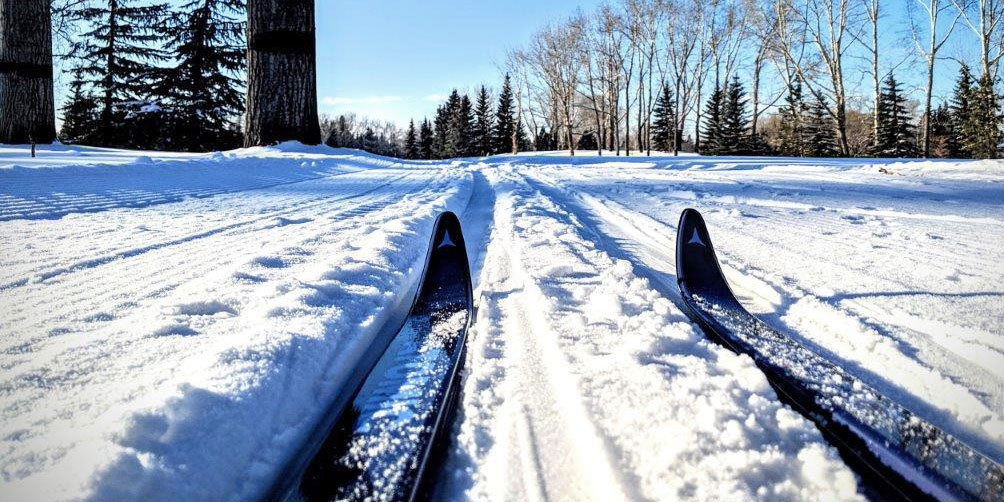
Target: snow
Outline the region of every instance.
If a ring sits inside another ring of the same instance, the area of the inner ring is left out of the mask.
[[[287,143],[273,147],[198,154],[126,151],[62,145],[42,145],[32,160],[25,145],[0,145],[0,500],[244,500],[258,498],[313,426],[394,303],[416,280],[436,214],[449,209],[461,216],[474,275],[476,304],[454,443],[436,489],[440,498],[454,500],[858,500],[857,479],[811,423],[782,404],[752,361],[708,341],[682,312],[675,274],[675,222],[685,206],[703,211],[729,283],[752,312],[917,414],[996,460],[1004,458],[1004,162],[729,158],[546,153],[444,161],[397,161],[359,152]]]

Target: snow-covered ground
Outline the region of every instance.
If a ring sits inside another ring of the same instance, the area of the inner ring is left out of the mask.
[[[675,225],[683,207],[703,211],[728,277],[751,310],[910,409],[1001,462],[1004,452],[1004,163],[980,162],[610,156],[521,155],[439,162],[403,162],[353,151],[287,144],[206,155],[116,151],[81,147],[43,147],[33,160],[24,147],[0,146],[0,500],[245,500],[257,498],[311,428],[389,308],[416,278],[436,213],[449,209],[462,216],[476,283],[477,317],[473,325],[456,440],[439,483],[440,497],[458,500],[857,500],[855,477],[809,422],[780,403],[753,361],[709,342],[682,312],[674,272]]]

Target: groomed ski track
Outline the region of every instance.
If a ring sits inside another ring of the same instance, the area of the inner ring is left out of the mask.
[[[692,158],[502,157],[441,163],[402,163],[356,153],[285,146],[246,153],[254,168],[241,172],[240,155],[204,156],[224,173],[216,179],[197,166],[203,159],[153,159],[192,171],[183,181],[126,180],[136,191],[112,177],[101,198],[71,192],[52,167],[46,191],[26,168],[9,173],[28,189],[0,195],[0,229],[6,258],[0,270],[2,348],[0,494],[40,494],[47,500],[246,500],[260,493],[339,385],[341,371],[381,323],[381,312],[412,282],[436,213],[450,209],[460,216],[469,249],[477,310],[470,334],[462,400],[436,495],[447,500],[857,500],[855,477],[810,423],[782,405],[752,361],[709,342],[682,312],[674,272],[675,225],[681,209],[694,205],[706,213],[728,279],[752,312],[942,428],[1000,461],[1004,458],[1004,379],[996,362],[1004,357],[1004,276],[995,266],[1004,260],[1003,170],[951,163],[944,177],[925,163],[864,165],[859,161],[751,161]],[[90,183],[101,186],[103,170],[140,174],[151,160],[99,167]],[[950,305],[963,311],[955,317],[942,312]]]
[[[872,208],[827,208],[817,205],[787,202],[776,193],[806,191],[827,192],[810,184],[781,186],[720,176],[712,184],[721,185],[716,193],[702,192],[704,173],[654,173],[643,179],[626,178],[612,183],[616,188],[598,187],[584,173],[571,170],[553,170],[526,168],[538,186],[594,228],[604,246],[615,256],[630,261],[663,295],[682,306],[675,275],[676,221],[684,207],[705,207],[716,233],[723,271],[742,303],[777,329],[811,348],[949,433],[975,446],[1000,462],[1004,456],[1004,336],[988,319],[1004,320],[1004,294],[996,289],[1003,272],[985,257],[1004,255],[994,244],[1004,242],[1004,221],[994,217],[979,217],[980,205],[992,207],[994,196],[984,204],[972,204],[973,199],[947,202],[977,213],[975,217],[949,210],[946,214],[922,214]],[[913,198],[939,198],[923,181],[886,193],[870,193],[870,203],[903,204]],[[911,243],[899,218],[921,222],[922,238],[934,243]],[[877,251],[886,256],[906,253],[909,272],[894,267],[874,255]],[[879,236],[878,242],[848,236],[846,229],[862,227],[864,235]],[[892,291],[877,290],[866,280],[879,275]],[[920,299],[920,305],[900,304],[899,298]],[[841,290],[862,291],[856,294],[839,294]],[[970,241],[958,236],[980,234]]]

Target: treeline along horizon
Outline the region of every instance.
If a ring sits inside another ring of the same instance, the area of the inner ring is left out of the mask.
[[[188,0],[174,4],[135,0],[25,0],[25,9],[5,13],[0,22],[6,33],[21,34],[16,28],[51,8],[52,33],[69,41],[64,57],[71,78],[59,137],[63,142],[115,147],[191,151],[217,150],[290,139],[366,149],[376,153],[412,158],[444,158],[533,150],[588,150],[628,155],[655,150],[723,155],[935,157],[1000,158],[1002,120],[998,71],[1004,51],[1004,0],[618,0],[549,25],[535,33],[524,46],[508,50],[500,72],[506,75],[496,98],[482,85],[473,98],[454,91],[433,116],[413,120],[406,131],[389,126],[378,132],[367,120],[317,119],[313,0],[255,2],[255,13],[241,0]],[[22,83],[46,78],[45,72],[28,72],[46,58],[41,49],[37,58],[0,64],[0,111],[15,109]],[[883,53],[879,32],[906,24],[918,56],[910,65]],[[18,123],[40,114],[6,113],[0,124],[0,141],[46,140],[45,128]],[[935,78],[954,73],[951,96],[936,103]],[[292,92],[296,105],[276,110],[272,94]],[[902,75],[924,82],[921,87],[903,86]],[[273,43],[284,35],[296,34],[297,44]],[[948,41],[960,42],[969,51],[946,50]],[[296,61],[298,71],[284,72],[284,61]],[[849,80],[862,82],[853,92]]]

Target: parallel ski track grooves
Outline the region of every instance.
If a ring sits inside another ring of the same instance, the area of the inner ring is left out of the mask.
[[[34,272],[33,277],[27,277],[19,279],[0,285],[0,291],[22,286],[33,280],[40,282],[59,276],[100,266],[118,259],[131,257],[172,246],[189,242],[237,229],[242,229],[249,226],[287,215],[339,202],[363,197],[388,187],[392,184],[408,176],[407,172],[382,184],[362,192],[347,195],[343,197],[333,198],[330,195],[315,197],[291,205],[278,210],[262,213],[251,218],[166,241],[158,242],[82,260],[64,267],[58,267],[47,270]]]
[[[353,174],[362,171],[347,171],[324,174],[291,180],[270,181],[271,176],[262,175],[244,184],[226,188],[213,189],[209,186],[184,189],[174,189],[157,192],[141,189],[114,189],[106,190],[101,193],[87,193],[74,195],[63,193],[54,193],[47,195],[38,195],[30,199],[0,193],[0,222],[22,219],[49,220],[76,213],[95,213],[117,208],[142,208],[160,204],[183,201],[186,197],[201,198],[266,189],[349,174]],[[75,202],[102,202],[99,204],[85,205],[77,203],[64,209],[45,203],[54,199]],[[126,194],[127,198],[111,197],[120,194]],[[291,164],[296,164],[298,159],[288,159]],[[16,212],[8,209],[12,207],[23,210]],[[23,209],[31,209],[33,212],[25,213]],[[129,163],[123,163],[120,167],[127,167]],[[67,185],[74,184],[66,180]]]
[[[928,499],[930,496],[915,488],[914,484],[899,477],[898,473],[875,470],[874,465],[884,465],[875,457],[871,461],[863,459],[872,455],[862,439],[857,445],[850,445],[826,427],[817,426],[826,439],[840,450],[842,456],[861,474],[869,478],[866,489],[871,497],[882,496],[873,491],[883,486],[887,497],[890,491],[902,500]],[[783,386],[773,378],[769,379],[773,388],[783,397],[783,401],[794,407],[811,421],[816,422],[816,417],[808,410]],[[549,189],[544,187],[541,179],[531,183],[536,185],[539,190],[548,192],[552,199],[560,205],[572,204],[578,206],[558,188]],[[622,250],[617,246],[618,253],[636,265],[641,272],[657,283],[667,285],[650,271],[647,265],[643,266],[628,252]],[[677,288],[673,287],[674,293],[665,295],[685,312],[692,312],[691,308],[684,302]],[[698,322],[702,327],[716,341],[736,352],[742,352],[715,333],[702,322]],[[609,251],[608,241],[609,237],[599,231],[598,223],[593,221],[593,229],[600,244]],[[595,214],[592,210],[580,207],[576,214]],[[891,483],[884,478],[891,475],[899,478],[898,485]],[[552,180],[546,184],[559,185]],[[675,228],[672,242],[675,244]],[[909,494],[903,492],[902,488],[908,490]],[[546,179],[546,175],[537,175]],[[862,458],[862,449],[865,453]]]
[[[623,473],[612,463],[609,439],[602,433],[577,386],[555,334],[539,309],[527,304],[526,292],[542,294],[535,278],[522,268],[520,244],[505,237],[512,232],[506,212],[496,208],[492,233],[497,233],[485,259],[476,318],[471,333],[469,376],[464,385],[463,408],[466,419],[461,423],[460,438],[477,461],[493,467],[472,474],[486,482],[475,485],[479,491],[467,494],[474,499],[545,501],[572,500],[626,500],[639,498],[622,479]],[[514,180],[514,191],[532,191],[523,180]],[[496,186],[496,196],[502,200],[507,189]]]
[[[651,243],[649,232],[666,241],[660,244],[675,242],[676,224],[662,221],[663,213],[654,214],[642,209],[629,208],[605,194],[590,191],[587,184],[575,187],[588,197],[592,197],[598,201],[607,201],[603,209],[615,212],[609,205],[621,206],[625,212],[639,215],[651,222],[655,228],[639,229],[646,238],[628,237],[646,252],[661,255],[665,264],[675,266],[675,256],[661,251],[659,243]],[[926,349],[935,357],[948,361],[943,368],[935,369],[922,360],[910,360],[914,364],[930,371],[955,371],[949,374],[949,378],[991,409],[995,409],[995,402],[985,402],[990,398],[972,384],[973,373],[997,380],[998,377],[928,339]],[[909,391],[901,389],[896,382],[892,382],[864,367],[852,362],[848,362],[855,365],[855,373],[864,373],[858,377],[877,388],[891,392],[905,400],[905,404],[923,411],[927,414],[941,415],[943,412]],[[675,283],[675,271],[666,271],[667,278],[660,277],[663,273],[651,270],[650,266],[629,251],[621,250],[624,258],[632,263],[655,283],[660,284],[660,291],[677,305],[687,311]],[[943,428],[949,433],[971,444],[979,444],[999,458],[1003,450],[987,438],[970,431],[965,424],[950,422]],[[551,179],[548,174],[538,172],[534,175],[541,178],[540,182],[555,187],[551,190],[561,191],[565,200],[580,207],[583,213],[594,214],[601,219],[607,219],[592,209],[572,201],[583,198],[583,195],[569,196],[557,181]],[[830,350],[782,327],[778,329],[819,354],[837,361],[847,361]],[[798,294],[812,296],[810,292],[792,284],[779,284],[760,278],[782,293],[784,302],[791,302]],[[770,232],[753,234],[743,228],[730,227],[730,231],[734,231],[754,240],[769,239]],[[885,335],[911,345],[911,340],[902,340],[902,332],[913,332],[904,328],[897,328],[896,332],[879,331]],[[833,267],[857,270],[832,262],[832,256],[816,256],[815,259],[829,264]],[[744,263],[725,251],[717,250],[726,263]],[[840,308],[840,311],[864,322],[862,315],[851,308]],[[674,205],[671,211],[675,217],[690,201],[682,198],[678,207]],[[793,222],[789,225],[784,225],[785,229],[800,229],[805,226]],[[918,258],[918,262],[937,261],[937,258]],[[772,325],[778,325],[777,315],[771,315]],[[846,246],[845,242],[832,241],[834,246]],[[628,217],[621,215],[625,222],[635,226]],[[729,206],[734,204],[709,203],[713,205]],[[595,221],[593,226],[599,231],[599,222]],[[914,287],[907,284],[903,284],[904,289]],[[811,234],[798,237],[808,239]],[[926,339],[927,335],[913,335]],[[757,269],[744,264],[745,268]],[[890,279],[894,283],[903,283]]]
[[[233,231],[214,234],[211,239],[188,241],[185,246],[171,246],[133,257],[107,262],[103,267],[115,267],[110,271],[103,271],[103,275],[130,276],[127,288],[113,291],[96,288],[87,274],[73,280],[77,274],[60,278],[61,295],[51,296],[52,282],[33,284],[18,294],[25,304],[32,305],[35,312],[49,312],[52,317],[66,321],[73,319],[72,313],[46,307],[51,303],[59,303],[59,297],[73,295],[80,300],[71,307],[76,312],[93,312],[124,303],[137,304],[148,298],[162,296],[194,277],[200,277],[211,271],[246,261],[262,252],[257,248],[245,249],[249,243],[246,236],[250,229],[246,226]],[[332,232],[331,221],[339,225],[344,217],[353,218],[381,209],[403,193],[420,193],[438,180],[429,171],[419,171],[405,176],[423,175],[416,182],[402,185],[382,184],[377,190],[393,189],[377,196],[372,191],[355,206],[330,208],[316,215],[310,225],[292,225],[272,231],[271,242],[286,242],[286,249],[296,248],[296,242],[304,245]],[[0,320],[0,328],[23,321],[23,313]],[[39,327],[39,338],[47,336],[41,326],[52,325],[51,318],[37,320],[34,324]],[[180,267],[186,271],[186,275],[164,275]],[[311,203],[311,207],[324,207],[325,201]],[[264,220],[275,218],[273,214],[259,219]],[[210,259],[192,260],[196,256]],[[316,228],[314,232],[308,231],[310,227]],[[225,254],[218,250],[229,250]],[[262,273],[269,273],[267,267]],[[10,294],[9,290],[0,294]]]
[[[935,368],[923,360],[911,359],[911,363],[932,371],[949,371],[949,378],[990,409],[996,409],[996,403],[988,399],[980,389],[974,388],[975,373],[1000,383],[999,377],[937,343],[926,334],[910,334],[926,341],[925,349],[934,356],[947,361],[942,368]],[[908,390],[904,390],[895,382],[890,382],[865,367],[859,365],[855,371],[865,373],[857,376],[871,386],[894,393],[912,407],[924,411],[929,415],[943,415],[941,411]],[[971,444],[980,444],[999,458],[1002,452],[1001,448],[987,439],[972,432],[962,423],[950,423],[943,429]],[[655,215],[643,210],[624,208],[624,210],[644,217],[666,230],[658,233],[663,238],[676,239],[676,225],[664,222],[662,214]],[[846,360],[829,349],[781,326],[780,330],[825,357],[840,361]],[[812,297],[812,293],[794,284],[779,284],[770,282],[771,286],[783,292],[783,302],[791,302],[800,295]],[[914,333],[909,329],[901,327],[892,332],[880,329],[882,333],[912,345],[918,341],[904,338],[904,333]],[[754,234],[741,227],[729,229],[754,241],[770,239],[770,232]],[[861,317],[867,315],[857,312],[853,305],[847,306],[840,305],[840,311],[870,326],[872,322],[865,322]],[[815,259],[826,263],[831,267],[857,270],[832,262],[832,256],[816,256]],[[661,280],[672,297],[682,301],[676,286]],[[744,263],[726,251],[719,250],[719,256],[725,258],[726,263]],[[620,206],[620,203],[603,195],[592,193],[591,197]],[[804,226],[792,221],[790,225],[784,225],[785,229],[792,228],[799,229]],[[889,282],[899,283],[908,289],[917,287],[893,279]],[[939,258],[918,258],[918,262],[934,262]],[[659,246],[646,244],[638,239],[639,245],[650,249]],[[769,316],[775,326],[780,323],[776,314]],[[834,241],[832,246],[841,247],[847,244]],[[673,257],[665,262],[675,264],[677,260]],[[811,235],[805,235],[798,238],[810,239]],[[745,264],[744,268],[757,269]],[[681,203],[680,210],[687,205]],[[637,259],[631,261],[638,263]]]

